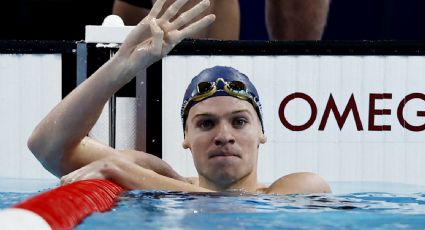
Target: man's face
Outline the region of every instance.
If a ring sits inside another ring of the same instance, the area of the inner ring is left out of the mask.
[[[259,144],[266,142],[257,113],[249,102],[228,96],[220,96],[211,98],[198,103],[190,109],[186,123],[185,138],[182,146],[191,150],[196,168],[200,176],[200,180],[204,179],[218,186],[229,186],[235,182],[248,176],[256,177],[258,149]]]

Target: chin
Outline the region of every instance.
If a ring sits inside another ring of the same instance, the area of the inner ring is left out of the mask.
[[[229,170],[221,170],[219,169],[214,172],[220,172],[218,173],[214,173],[214,175],[209,178],[214,178],[213,181],[218,183],[216,184],[231,184],[237,181],[241,178],[236,172]]]

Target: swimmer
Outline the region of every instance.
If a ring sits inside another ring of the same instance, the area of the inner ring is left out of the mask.
[[[261,104],[258,92],[247,76],[233,68],[224,66],[217,66],[206,69],[193,78],[184,95],[181,112],[184,136],[183,147],[191,150],[198,174],[198,178],[185,178],[172,169],[166,162],[148,153],[132,150],[117,150],[86,136],[99,117],[104,105],[113,94],[146,68],[166,55],[180,41],[206,28],[213,23],[215,16],[210,14],[192,21],[210,6],[208,0],[204,0],[173,20],[177,11],[181,8],[186,0],[178,0],[169,7],[164,9],[165,13],[158,16],[163,7],[165,0],[157,0],[149,14],[130,32],[115,55],[53,108],[37,126],[28,140],[28,146],[43,166],[56,176],[61,177],[61,182],[65,184],[80,180],[99,178],[111,180],[127,189],[148,189],[190,192],[207,192],[237,190],[249,193],[286,194],[303,193],[324,193],[331,192],[329,185],[318,175],[306,172],[289,174],[278,179],[270,185],[262,185],[257,178],[257,163],[259,146],[267,142],[263,127]]]

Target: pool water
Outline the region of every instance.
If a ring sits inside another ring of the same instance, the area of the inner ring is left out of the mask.
[[[10,206],[32,196],[56,187],[60,184],[58,180],[50,179],[43,180],[39,179],[27,179],[5,178],[0,178],[0,209],[9,207]]]
[[[380,184],[381,192],[375,190],[379,183],[375,183],[367,188],[364,183],[358,186],[356,192],[341,193],[343,187],[352,189],[356,187],[352,182],[343,186],[339,183],[332,185],[340,190],[331,194],[291,195],[252,195],[233,193],[192,194],[176,192],[135,190],[122,194],[115,208],[107,212],[94,214],[85,219],[76,229],[223,229],[366,229],[425,229],[425,190],[398,184]],[[0,187],[0,200],[0,208],[5,208],[14,203],[50,188],[52,184],[47,184],[42,190],[30,192],[18,192],[6,191]]]
[[[158,191],[132,191],[123,195],[116,208],[109,212],[95,214],[86,219],[77,229],[99,229],[106,226],[116,229],[134,229],[138,228],[155,229],[290,229],[417,229],[425,229],[425,193],[410,194],[409,196],[386,193],[355,193],[344,195],[293,195],[289,196],[277,195],[247,195],[223,194],[192,194]]]

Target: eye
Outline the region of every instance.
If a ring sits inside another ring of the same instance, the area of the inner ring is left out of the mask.
[[[233,119],[232,124],[233,127],[239,129],[244,127],[248,122],[249,121],[245,118],[241,117],[236,117],[238,118]]]
[[[197,127],[198,127],[204,130],[208,130],[214,127],[214,121],[210,119],[202,119],[197,122]]]

